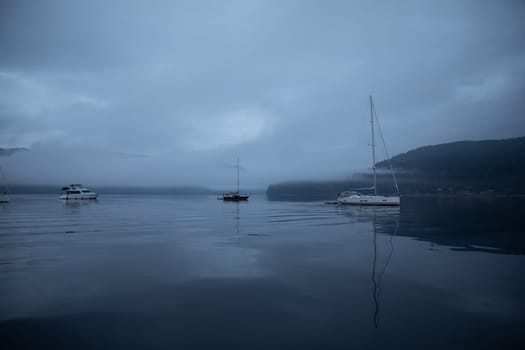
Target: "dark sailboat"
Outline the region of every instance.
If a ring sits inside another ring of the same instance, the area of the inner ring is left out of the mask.
[[[239,160],[237,157],[237,191],[235,192],[229,192],[223,193],[223,201],[236,201],[234,202],[243,201],[247,201],[249,197],[249,195],[242,194],[240,193],[239,184]]]

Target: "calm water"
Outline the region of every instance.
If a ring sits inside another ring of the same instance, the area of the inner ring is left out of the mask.
[[[381,209],[331,206],[320,203],[270,202],[260,196],[247,203],[224,203],[212,197],[128,196],[102,196],[98,202],[64,203],[51,196],[18,195],[7,205],[0,206],[0,338],[4,349],[36,348],[41,349],[170,349],[215,348],[230,349],[319,348],[437,348],[518,348],[524,345],[525,303],[525,225],[523,199],[460,199],[404,198],[401,209]]]

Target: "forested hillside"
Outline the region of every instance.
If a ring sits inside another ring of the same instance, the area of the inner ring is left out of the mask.
[[[478,141],[462,141],[431,146],[425,146],[396,156],[391,159],[392,165],[396,172],[401,193],[406,195],[427,194],[453,194],[470,195],[481,194],[485,195],[496,194],[506,195],[525,194],[525,137],[511,139]],[[301,181],[295,181],[270,185],[267,191],[268,198],[278,200],[310,200],[335,198],[337,193],[351,188],[371,186],[372,180],[370,174],[355,174],[352,179],[337,181],[319,181],[315,182]],[[388,167],[388,161],[382,161],[376,164],[381,173],[378,177],[378,191],[385,194],[394,192],[392,177],[383,171]]]

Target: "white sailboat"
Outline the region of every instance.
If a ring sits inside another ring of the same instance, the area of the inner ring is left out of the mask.
[[[376,170],[375,141],[374,118],[377,121],[380,132],[381,131],[375,110],[372,98],[370,95],[370,111],[372,147],[372,158],[373,180],[373,186],[369,188],[363,188],[346,191],[338,194],[337,199],[338,204],[359,205],[391,206],[400,206],[400,198],[398,186],[395,174],[392,168],[384,140],[381,132],[380,133],[390,170],[391,171],[395,187],[395,194],[391,195],[377,195],[377,181]],[[373,191],[373,194],[365,194],[358,191],[365,191],[364,190]]]
[[[221,198],[225,201],[247,201],[249,197],[249,195],[245,195],[240,193],[239,170],[239,160],[237,157],[237,191],[235,192],[231,192],[223,193],[223,198]]]
[[[5,187],[3,193],[0,193],[0,203],[8,203],[10,199],[9,200],[8,191],[9,193],[8,183],[2,168],[0,165],[0,174],[5,185]]]

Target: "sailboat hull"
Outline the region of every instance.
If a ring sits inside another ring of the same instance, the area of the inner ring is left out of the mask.
[[[227,194],[223,194],[223,200],[226,201],[247,201],[249,197],[249,195],[245,195],[234,193],[225,193]]]
[[[347,205],[359,205],[382,206],[400,206],[400,196],[391,196],[369,195],[354,194],[352,195],[339,197],[336,201],[340,204]]]

